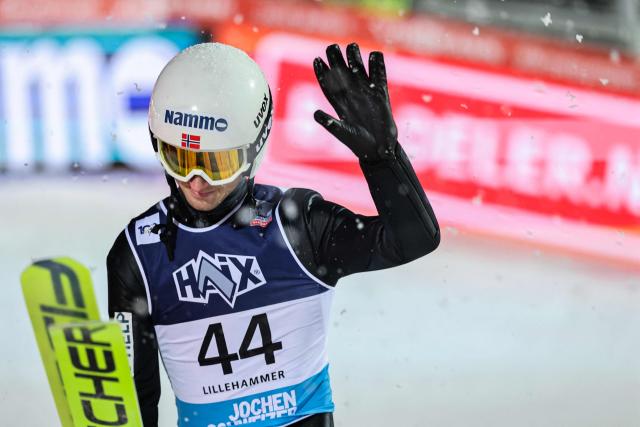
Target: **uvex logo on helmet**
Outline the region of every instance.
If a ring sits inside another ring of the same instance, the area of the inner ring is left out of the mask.
[[[263,100],[257,115],[253,122],[254,126],[259,129],[260,124],[268,109],[269,103],[269,99],[265,93],[263,96]]]
[[[174,125],[186,127],[190,127],[200,129],[214,130],[222,132],[228,128],[228,123],[226,119],[222,118],[217,119],[211,116],[203,116],[195,114],[184,113],[179,111],[165,110],[164,122]]]

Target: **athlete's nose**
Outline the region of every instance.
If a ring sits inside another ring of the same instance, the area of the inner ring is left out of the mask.
[[[203,178],[199,176],[196,176],[189,181],[189,185],[190,189],[199,192],[206,189],[210,186]]]

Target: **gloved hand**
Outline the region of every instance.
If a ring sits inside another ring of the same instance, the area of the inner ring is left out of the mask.
[[[362,161],[374,161],[393,157],[397,143],[397,128],[392,115],[387,86],[384,58],[382,52],[372,52],[369,57],[369,75],[366,72],[357,43],[350,43],[346,49],[347,66],[338,44],[328,46],[326,50],[329,66],[318,56],[314,61],[314,70],[322,91],[338,115],[339,120],[318,109],[314,114],[315,120],[349,148]]]

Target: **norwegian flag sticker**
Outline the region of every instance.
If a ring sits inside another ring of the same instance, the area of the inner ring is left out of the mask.
[[[182,144],[181,144],[183,148],[194,149],[200,149],[200,136],[196,135],[186,134],[188,133],[182,133]]]
[[[260,215],[256,215],[256,217],[250,221],[249,225],[252,226],[258,226],[262,228],[266,228],[272,221],[272,215],[270,211],[267,216]]]

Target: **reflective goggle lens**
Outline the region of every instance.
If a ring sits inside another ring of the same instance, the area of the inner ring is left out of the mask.
[[[173,146],[158,139],[159,151],[160,155],[166,167],[170,168],[177,176],[186,177],[195,169],[203,171],[207,176],[213,180],[222,180],[233,176],[244,165],[244,150],[240,149],[233,149],[225,151],[211,152],[197,152]]]

